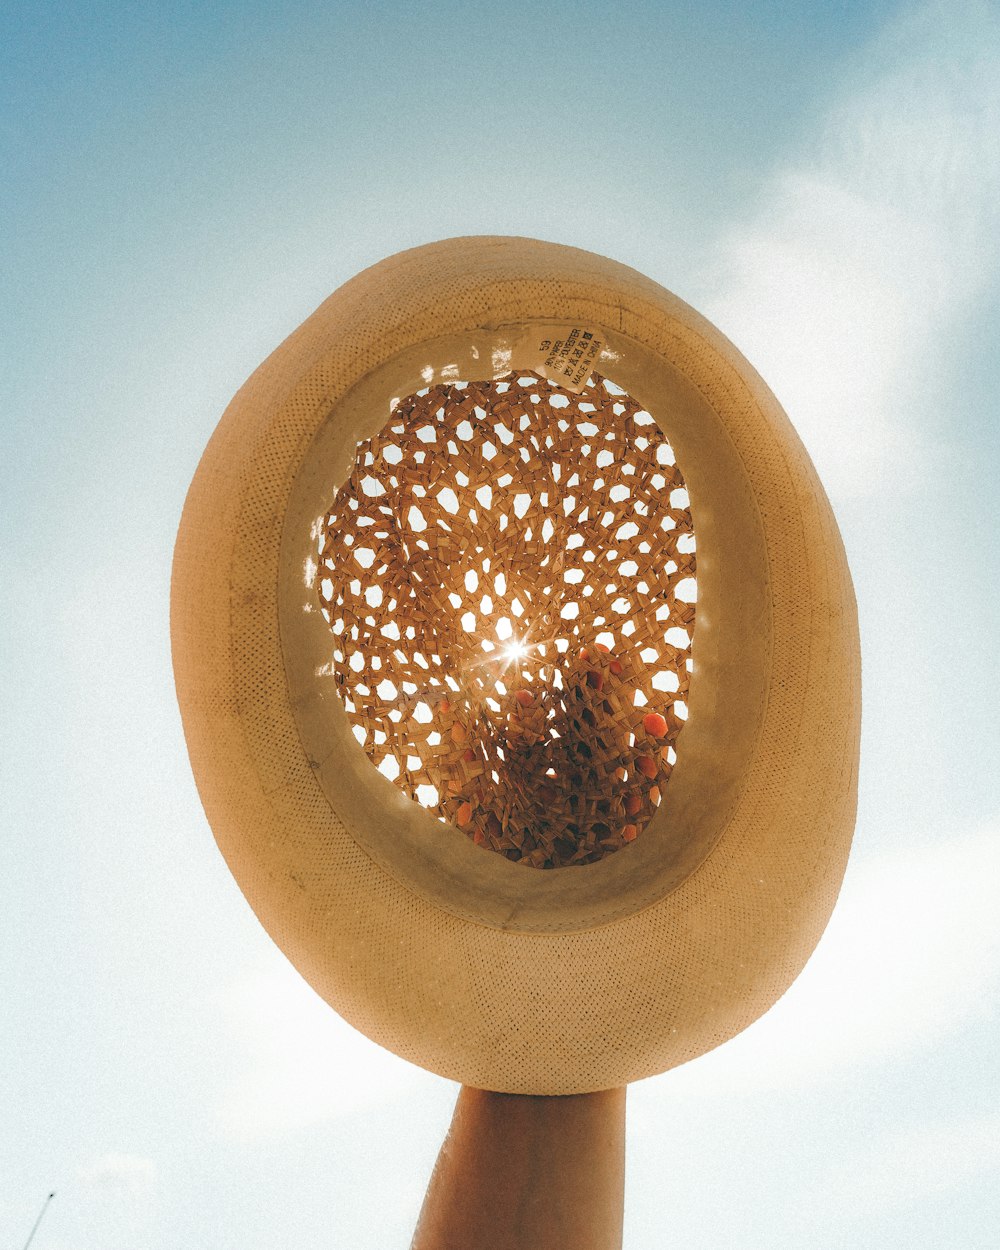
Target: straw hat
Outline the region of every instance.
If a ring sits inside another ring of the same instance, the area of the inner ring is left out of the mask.
[[[177,693],[198,790],[221,850],[257,917],[305,978],[350,1024],[408,1060],[465,1084],[517,1093],[566,1094],[616,1086],[663,1071],[721,1044],[766,1011],[802,969],[832,911],[846,863],[855,814],[860,705],[857,617],[844,551],[828,501],[800,441],[768,389],[730,343],[690,307],[636,271],[589,252],[528,239],[476,237],[434,243],[387,258],[342,286],[262,364],[232,401],[205,451],[186,500],[174,557],[171,624]]]

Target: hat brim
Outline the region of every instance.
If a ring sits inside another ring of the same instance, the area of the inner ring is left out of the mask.
[[[860,714],[858,622],[844,551],[829,503],[798,437],[765,384],[723,336],[683,302],[630,268],[587,252],[523,238],[468,238],[435,243],[390,257],[341,287],[255,372],[227,409],[201,461],[185,505],[174,558],[171,622],[176,683],[190,756],[206,812],[226,861],[265,928],[316,990],[355,1027],[403,1057],[464,1084],[518,1093],[565,1094],[608,1088],[666,1070],[722,1043],[766,1011],[798,974],[822,933],[840,888],[854,823]],[[355,445],[388,421],[391,401],[437,381],[491,378],[528,365],[533,332],[544,326],[588,326],[604,344],[600,370],[645,405],[672,442],[689,487],[698,542],[698,613],[688,717],[665,802],[636,843],[594,865],[538,873],[487,853],[422,809],[373,769],[350,733],[331,672],[331,637],[311,587],[316,523],[347,470]]]

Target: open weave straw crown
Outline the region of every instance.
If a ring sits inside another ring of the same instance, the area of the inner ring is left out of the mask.
[[[526,239],[468,237],[391,256],[340,288],[259,368],[230,405],[206,450],[186,501],[175,553],[171,622],[176,681],[192,765],[219,846],[260,921],[312,985],[353,1025],[402,1056],[463,1083],[512,1092],[563,1094],[612,1087],[672,1067],[728,1039],[767,1009],[801,970],[830,916],[845,866],[854,819],[859,721],[857,618],[843,549],[828,502],[797,436],[764,384],[730,344],[689,307],[632,269],[583,251]]]
[[[498,382],[435,386],[398,404],[386,429],[360,444],[354,470],[324,521],[317,579],[337,640],[332,652],[355,736],[381,771],[483,845],[534,868],[592,863],[635,839],[656,808],[676,757],[673,743],[684,722],[694,613],[694,537],[683,479],[661,430],[636,402],[600,377],[576,396],[534,376],[514,373]]]

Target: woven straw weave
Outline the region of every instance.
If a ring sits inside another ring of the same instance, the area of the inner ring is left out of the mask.
[[[344,285],[265,362],[234,399],[209,443],[188,495],[175,552],[171,623],[176,682],[194,775],[215,837],[242,890],[269,932],[314,987],[352,1024],[399,1054],[457,1081],[505,1091],[558,1094],[606,1088],[662,1071],[724,1042],[767,1009],[795,978],[824,930],[844,871],[854,820],[860,709],[857,622],[849,574],[832,512],[802,445],[773,397],[741,355],[697,313],[636,271],[589,253],[529,239],[454,239],[393,256]],[[537,873],[482,849],[451,822],[442,823],[376,770],[355,738],[337,686],[330,628],[315,597],[318,555],[332,490],[348,480],[358,444],[383,430],[400,398],[458,379],[492,383],[532,364],[516,354],[535,326],[584,325],[605,344],[597,369],[651,413],[682,465],[697,524],[697,623],[686,721],[665,798],[634,843],[593,863]]]
[[[337,678],[357,738],[373,763],[413,798],[466,831],[474,842],[519,863],[544,868],[592,863],[634,841],[658,806],[676,759],[675,742],[684,723],[694,617],[694,534],[683,478],[663,432],[637,402],[599,377],[574,396],[538,377],[513,373],[499,381],[429,387],[397,405],[386,428],[360,444],[352,470],[324,521],[316,583],[334,631]]]

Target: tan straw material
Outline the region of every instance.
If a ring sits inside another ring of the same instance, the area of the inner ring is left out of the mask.
[[[188,494],[174,558],[172,629],[176,683],[195,777],[218,844],[257,916],[302,974],[351,1024],[402,1056],[462,1083],[511,1092],[561,1094],[608,1088],[668,1069],[723,1042],[762,1014],[796,977],[826,925],[842,879],[854,820],[860,709],[857,619],[845,556],[829,504],[800,442],[770,392],[736,350],[692,309],[634,270],[590,253],[524,238],[461,238],[417,248],[385,260],[338,289],[257,371],[232,402],[208,446]]]
[[[663,432],[637,402],[599,376],[575,395],[536,376],[512,373],[497,382],[437,385],[399,403],[385,429],[360,443],[352,472],[324,521],[316,584],[333,631],[335,674],[356,736],[375,765],[415,799],[466,831],[474,842],[527,866],[548,868],[592,863],[634,841],[658,806],[676,758],[675,743],[686,713],[696,582],[693,526],[683,479]]]

